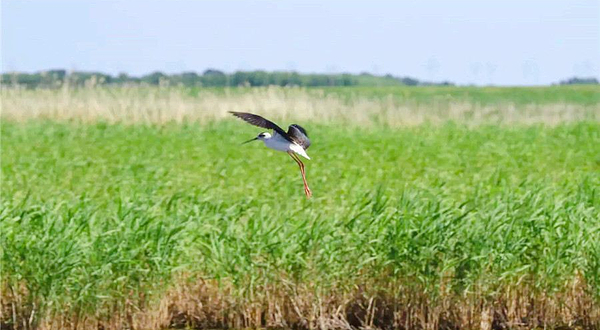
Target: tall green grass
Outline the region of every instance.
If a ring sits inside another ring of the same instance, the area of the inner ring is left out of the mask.
[[[6,326],[26,329],[45,328],[159,328],[168,326],[344,328],[349,326],[412,329],[562,326],[593,328],[600,325],[600,125],[596,122],[524,126],[479,125],[473,128],[457,123],[394,128],[306,124],[314,144],[308,151],[307,176],[315,197],[305,200],[300,173],[289,156],[255,145],[238,144],[261,131],[236,120],[207,124],[136,125],[63,123],[35,120],[24,123],[2,122],[2,200],[0,205],[2,264],[2,320]]]

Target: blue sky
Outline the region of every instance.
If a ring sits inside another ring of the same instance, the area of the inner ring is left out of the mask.
[[[158,70],[169,73],[215,68],[230,72],[238,70],[295,70],[301,72],[368,72],[412,77],[428,80],[448,80],[463,84],[529,85],[546,84],[576,75],[600,77],[600,0],[584,1],[494,1],[229,1],[39,1],[1,0],[1,54],[2,71],[35,71],[58,68],[139,75]]]

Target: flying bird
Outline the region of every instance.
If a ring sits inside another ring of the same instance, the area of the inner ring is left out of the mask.
[[[310,159],[306,152],[311,144],[305,129],[299,125],[295,124],[290,125],[287,132],[274,123],[258,115],[242,112],[230,112],[235,116],[255,126],[272,130],[272,134],[265,132],[260,133],[257,137],[244,142],[243,144],[257,140],[263,141],[266,147],[279,151],[287,152],[290,156],[298,165],[301,172],[304,185],[304,189],[307,199],[311,197],[312,193],[306,180],[305,167],[298,155]]]

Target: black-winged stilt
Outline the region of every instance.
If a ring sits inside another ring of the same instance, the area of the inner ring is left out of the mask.
[[[235,116],[253,125],[274,131],[272,135],[266,132],[262,132],[256,137],[243,143],[247,143],[256,140],[261,140],[269,148],[279,151],[287,152],[299,165],[303,180],[305,193],[308,199],[313,195],[307,184],[304,165],[297,155],[310,159],[306,152],[311,143],[304,128],[296,124],[289,125],[287,132],[274,123],[258,115],[241,112],[230,112]]]

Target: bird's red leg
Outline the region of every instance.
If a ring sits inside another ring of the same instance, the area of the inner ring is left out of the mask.
[[[308,186],[308,184],[306,178],[304,165],[300,159],[292,152],[288,152],[289,155],[296,161],[300,168],[304,185],[304,186],[305,193],[308,199],[312,196],[312,193]]]

